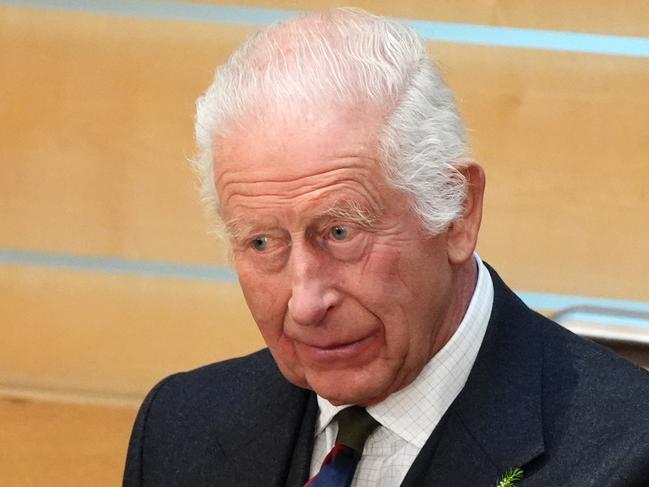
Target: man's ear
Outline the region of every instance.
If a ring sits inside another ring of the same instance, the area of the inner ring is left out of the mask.
[[[482,167],[471,160],[456,167],[466,180],[466,193],[463,214],[448,227],[447,234],[448,255],[450,264],[461,264],[472,256],[476,246],[482,215],[483,196],[485,187],[485,173]]]

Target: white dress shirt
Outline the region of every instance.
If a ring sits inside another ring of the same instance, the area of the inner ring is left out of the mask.
[[[478,269],[478,277],[475,290],[467,310],[457,330],[444,347],[426,364],[417,378],[403,389],[391,395],[381,403],[368,407],[367,410],[380,424],[367,441],[351,487],[394,487],[400,485],[418,454],[442,417],[463,387],[476,358],[490,317],[493,301],[493,284],[489,273],[476,253],[475,258]],[[337,432],[337,424],[332,420],[337,412],[347,406],[335,406],[318,395],[319,415],[316,424],[314,448],[310,470],[312,476],[317,473],[324,458],[333,446]]]

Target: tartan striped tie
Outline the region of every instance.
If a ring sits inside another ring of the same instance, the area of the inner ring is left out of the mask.
[[[364,408],[353,406],[340,411],[336,416],[338,424],[338,432],[334,446],[325,458],[318,473],[307,482],[304,487],[350,487],[359,461],[361,457],[365,442],[374,429],[379,425]]]

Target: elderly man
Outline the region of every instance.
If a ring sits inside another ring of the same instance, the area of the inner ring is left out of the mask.
[[[213,83],[198,103],[196,134],[201,153],[197,163],[205,196],[216,208],[232,246],[234,263],[248,305],[269,349],[165,379],[146,398],[133,431],[125,473],[125,487],[208,486],[490,486],[521,477],[525,486],[649,486],[649,379],[646,373],[530,311],[474,252],[480,224],[485,180],[483,169],[470,158],[454,99],[427,57],[423,43],[407,26],[351,9],[311,14],[264,30],[241,47],[217,72]]]

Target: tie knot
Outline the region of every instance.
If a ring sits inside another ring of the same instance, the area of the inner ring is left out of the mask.
[[[372,432],[379,424],[364,408],[357,406],[352,406],[342,410],[336,414],[336,418],[338,425],[338,433],[336,439],[337,444],[343,444],[355,450],[360,454],[362,454],[364,443]]]

